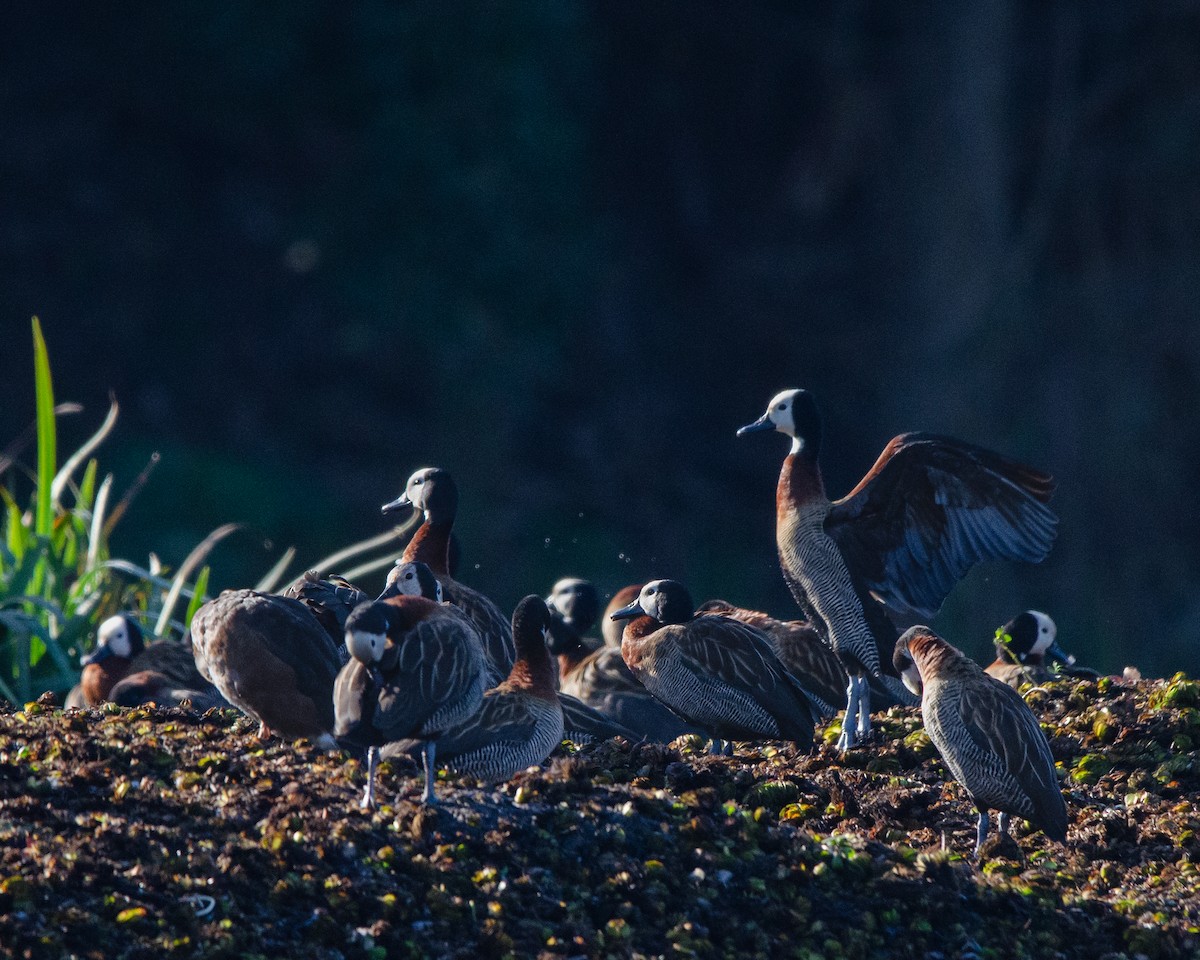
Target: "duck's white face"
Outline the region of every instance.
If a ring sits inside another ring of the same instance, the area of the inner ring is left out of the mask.
[[[413,473],[407,482],[405,490],[405,494],[416,509],[423,512],[426,510],[427,482],[430,474],[434,472],[434,468],[423,468]]]
[[[129,633],[128,623],[123,616],[118,615],[109,618],[100,625],[97,635],[97,648],[107,647],[111,654],[121,657],[128,658],[132,655],[132,640]]]
[[[640,592],[638,601],[645,614],[657,620],[662,620],[661,613],[661,606],[665,599],[661,587],[662,580],[657,580],[646,584]]]
[[[400,594],[410,596],[423,596],[423,588],[413,562],[400,562],[394,566],[387,579],[390,586],[394,586]],[[439,603],[443,602],[443,595],[441,583],[434,580],[435,595],[433,598]]]
[[[774,396],[767,407],[766,415],[777,431],[793,438],[793,453],[799,452],[803,445],[803,440],[797,436],[793,411],[795,398],[800,391],[796,389],[782,391]]]
[[[578,595],[582,593],[585,587],[584,581],[577,578],[564,578],[555,583],[550,594],[546,600],[547,604],[565,616],[567,616],[571,607],[571,603]]]
[[[351,656],[356,660],[368,666],[379,662],[382,657],[386,642],[386,635],[358,630],[348,630],[346,634],[346,645]]]
[[[906,688],[915,696],[922,697],[922,680],[919,670],[909,652],[906,640],[902,640],[895,653],[893,661],[895,667],[899,670],[901,678]]]
[[[1029,612],[1037,623],[1037,633],[1030,653],[1036,655],[1044,655],[1054,643],[1056,638],[1056,625],[1052,619],[1044,613],[1031,610]]]

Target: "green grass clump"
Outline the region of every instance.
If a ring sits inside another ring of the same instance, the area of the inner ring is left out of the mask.
[[[0,696],[18,705],[47,690],[64,691],[78,679],[76,656],[86,648],[98,622],[120,610],[142,615],[148,630],[163,636],[173,629],[182,632],[204,593],[209,570],[202,568],[191,587],[185,582],[218,537],[230,531],[223,528],[209,537],[204,554],[194,554],[173,579],[153,558],[147,568],[110,556],[109,536],[147,477],[156,457],[116,506],[109,507],[114,477],[109,473],[98,484],[99,466],[92,453],[112,431],[120,409],[114,398],[102,426],[59,467],[57,444],[57,416],[81,409],[72,403],[56,407],[48,353],[37,317],[33,318],[36,409],[35,432],[37,461],[28,507],[23,509],[15,488],[20,465],[18,459],[28,438],[17,438],[0,457],[0,563]],[[183,621],[172,621],[171,614],[181,596],[191,600]]]

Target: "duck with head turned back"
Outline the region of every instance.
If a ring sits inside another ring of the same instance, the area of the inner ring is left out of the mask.
[[[1026,819],[1052,839],[1065,842],[1068,817],[1048,741],[1031,709],[1014,689],[986,675],[978,665],[925,626],[913,626],[897,640],[892,661],[913,693],[920,691],[924,727],[955,779],[964,786],[978,810],[976,857],[980,855],[990,827],[989,810],[999,810],[999,830],[1007,835],[1010,814]]]
[[[317,571],[307,571],[300,578],[285,589],[282,595],[303,602],[326,630],[343,655],[343,663],[350,658],[344,647],[345,624],[349,614],[358,606],[372,598],[340,575],[332,574],[323,579]]]
[[[529,766],[540,764],[561,741],[563,736],[563,713],[554,685],[553,667],[546,643],[549,615],[544,601],[535,594],[524,598],[515,609],[512,622],[517,658],[506,680],[485,693],[480,708],[468,719],[443,734],[438,743],[438,755],[450,769],[488,781],[505,780]],[[385,747],[381,752],[384,757],[411,752],[415,744],[403,742]]]
[[[840,748],[850,748],[870,734],[870,695],[867,676],[887,676],[889,688],[896,685],[889,656],[898,632],[881,604],[915,615],[933,616],[952,587],[978,562],[1000,558],[1036,562],[1046,558],[1054,539],[1057,519],[1047,505],[1055,483],[1049,475],[993,452],[951,438],[921,433],[902,434],[891,441],[867,475],[844,499],[829,501],[818,464],[822,424],[812,395],[801,389],[777,393],[760,419],[740,429],[737,434],[775,430],[793,439],[781,471],[776,494],[776,538],[784,579],[805,614],[839,656],[850,677]]]
[[[331,733],[334,725],[333,688],[342,660],[337,646],[307,607],[300,600],[244,589],[228,590],[201,606],[193,617],[191,627],[192,647],[198,669],[230,703],[260,721],[260,737],[273,731],[287,738],[308,737],[326,749],[336,745]]]
[[[804,748],[811,745],[814,725],[820,713],[804,690],[775,657],[766,634],[733,618],[709,615],[694,616],[691,598],[683,584],[672,580],[656,580],[645,585],[636,601],[610,615],[617,620],[646,615],[650,622],[639,632],[626,628],[621,651],[627,666],[648,690],[684,718],[705,730],[711,737],[734,741],[789,740]]]
[[[445,600],[458,606],[474,624],[483,642],[493,681],[498,682],[507,675],[516,659],[510,622],[489,598],[454,579],[449,572],[450,539],[458,505],[458,488],[449,472],[440,468],[422,468],[411,475],[401,496],[381,507],[384,515],[415,508],[423,513],[423,521],[388,578],[389,587],[400,565],[418,560],[428,566],[442,587]]]
[[[374,807],[374,782],[380,747],[388,743],[412,739],[421,742],[425,772],[424,803],[435,804],[435,751],[439,735],[471,716],[480,707],[485,685],[485,660],[481,641],[473,626],[461,612],[451,606],[418,596],[394,595],[380,601],[359,604],[346,620],[346,643],[352,658],[338,674],[333,696],[336,716],[335,734],[341,744],[368,749],[367,785],[361,806]]]

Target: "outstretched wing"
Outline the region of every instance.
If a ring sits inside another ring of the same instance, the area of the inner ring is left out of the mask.
[[[952,438],[912,432],[892,439],[864,479],[845,497],[832,504],[825,523],[827,532],[836,540],[853,575],[892,608],[931,618],[955,584],[978,562],[999,559],[1039,562],[1047,556],[1056,534],[1057,518],[1047,505],[1054,488],[1054,478],[1020,462]]]

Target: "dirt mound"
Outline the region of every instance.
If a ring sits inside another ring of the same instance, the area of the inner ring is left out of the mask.
[[[1016,957],[1195,956],[1200,949],[1200,808],[1200,685],[1178,676],[1169,681],[1057,682],[1028,692],[1062,768],[1071,821],[1067,845],[1057,845],[1015,823],[1015,841],[990,841],[981,865],[971,862],[975,814],[958,786],[949,783],[915,711],[898,709],[876,717],[883,741],[842,758],[831,747],[832,730],[811,756],[777,745],[740,746],[732,758],[709,756],[699,742],[630,746],[617,741],[580,750],[493,789],[451,777],[438,789],[444,804],[435,811],[420,808],[417,771],[384,764],[380,798],[401,797],[372,813],[357,809],[364,779],[358,762],[304,745],[257,741],[256,726],[235,712],[147,708],[63,712],[41,703],[0,715],[0,945],[17,957],[645,957]]]

